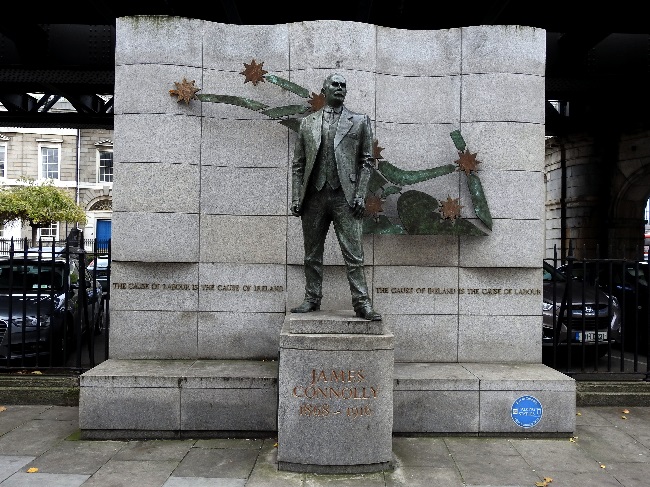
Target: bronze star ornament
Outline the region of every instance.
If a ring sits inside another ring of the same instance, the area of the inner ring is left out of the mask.
[[[190,82],[185,78],[180,82],[174,82],[176,89],[169,90],[170,96],[178,96],[177,102],[183,101],[187,104],[189,104],[190,100],[197,99],[196,94],[200,89],[195,86],[195,79]]]
[[[244,71],[238,73],[245,76],[244,84],[250,81],[255,87],[260,81],[264,83],[264,75],[267,74],[267,71],[263,69],[264,62],[257,64],[254,58],[250,64],[243,63],[245,67]]]
[[[376,217],[378,213],[383,211],[382,201],[377,195],[371,195],[366,198],[365,205],[365,215],[370,216]]]
[[[476,159],[477,153],[470,153],[467,149],[464,151],[459,151],[459,159],[454,162],[459,165],[459,170],[463,171],[469,176],[473,172],[478,171],[477,164],[481,162]]]
[[[325,96],[323,93],[317,94],[312,91],[310,99],[309,98],[308,102],[311,106],[309,110],[314,113],[324,107],[325,103]]]
[[[383,147],[379,146],[378,140],[375,140],[373,144],[373,157],[375,160],[379,160],[383,159],[383,157],[381,153],[384,149]]]
[[[449,196],[448,196],[447,200],[442,202],[440,206],[441,213],[443,218],[453,220],[460,217],[460,211],[462,207],[459,203],[459,198],[453,199]]]

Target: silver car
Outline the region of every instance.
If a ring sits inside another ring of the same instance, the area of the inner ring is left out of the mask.
[[[571,299],[567,299],[569,281],[565,275],[544,260],[543,265],[542,343],[544,347],[553,347],[555,343],[564,352],[569,343],[572,347],[572,354],[580,354],[580,348],[584,346],[588,355],[600,357],[607,353],[610,345],[619,341],[621,326],[621,310],[617,299],[590,285],[574,279],[570,284]]]

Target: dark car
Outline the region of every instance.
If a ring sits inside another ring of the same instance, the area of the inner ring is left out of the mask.
[[[585,261],[579,261],[572,264],[572,274],[579,282],[583,281],[592,286],[597,286],[606,293],[610,293],[617,298],[622,310],[622,317],[621,338],[624,348],[628,351],[636,351],[647,356],[648,350],[648,337],[650,297],[648,286],[650,281],[648,261],[613,260]],[[557,268],[566,275],[569,266],[565,265]]]
[[[564,274],[544,260],[543,265],[543,302],[542,307],[543,323],[542,343],[544,347],[552,347],[555,343],[564,350],[569,342],[576,350],[572,353],[580,354],[579,348],[585,346],[588,355],[600,357],[607,353],[610,345],[617,343],[620,337],[621,319],[621,309],[615,296],[609,296],[601,290],[593,286],[575,281],[571,283],[571,295],[569,300],[568,279]]]
[[[88,280],[80,281],[79,260],[73,257],[49,259],[26,258],[18,253],[14,256],[0,258],[0,363],[13,360],[30,361],[37,357],[42,364],[63,365],[67,354],[75,347],[78,327],[80,322],[82,334],[103,332],[104,323],[104,304],[99,282],[93,287]]]
[[[109,294],[109,260],[108,256],[102,256],[100,255],[93,259],[87,267],[86,271],[89,275],[89,278],[97,280],[100,284],[105,295]]]

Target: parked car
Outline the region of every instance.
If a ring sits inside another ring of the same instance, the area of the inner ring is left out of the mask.
[[[595,261],[577,262],[572,265],[572,276],[579,281],[584,281],[591,286],[597,286],[606,293],[610,293],[617,298],[622,308],[622,325],[621,330],[623,347],[628,351],[636,351],[647,356],[648,350],[648,337],[650,298],[648,286],[650,279],[648,262],[644,261],[637,262],[626,260],[610,260],[608,261]],[[568,271],[568,267],[565,265],[558,268],[565,275]]]
[[[81,295],[82,285],[79,276],[79,261],[75,258],[40,259],[18,255],[0,258],[0,364],[10,357],[16,360],[32,360],[38,356],[40,363],[59,366],[65,364],[68,354],[76,344],[76,324],[81,322],[81,334],[102,333],[104,326],[104,306],[100,283],[92,286],[89,280],[84,281],[85,296]]]
[[[616,296],[609,296],[601,290],[593,286],[577,281],[572,282],[570,299],[566,296],[568,280],[564,274],[544,260],[543,264],[542,347],[552,347],[556,342],[564,351],[570,342],[573,354],[580,354],[579,348],[585,346],[588,355],[600,357],[606,354],[610,345],[617,343],[620,337],[621,321],[621,310]]]
[[[105,296],[109,293],[109,260],[108,256],[98,256],[91,261],[87,268],[87,272],[90,278],[96,280],[100,283]]]
[[[67,247],[63,246],[55,246],[54,248],[51,246],[37,246],[33,247],[29,247],[27,250],[27,255],[37,257],[40,253],[42,259],[45,259],[52,258],[53,253],[55,258],[62,255],[66,252]],[[25,254],[23,251],[17,250],[14,255],[20,256]]]

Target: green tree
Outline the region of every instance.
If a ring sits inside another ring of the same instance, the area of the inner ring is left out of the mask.
[[[39,184],[32,179],[22,177],[18,180],[22,185],[0,188],[0,223],[5,224],[9,222],[19,220],[24,224],[29,224],[32,229],[32,246],[37,245],[37,238],[38,228],[49,226],[57,222],[63,222],[85,224],[87,219],[84,209],[80,207],[64,188],[55,186],[52,180],[47,180]]]

